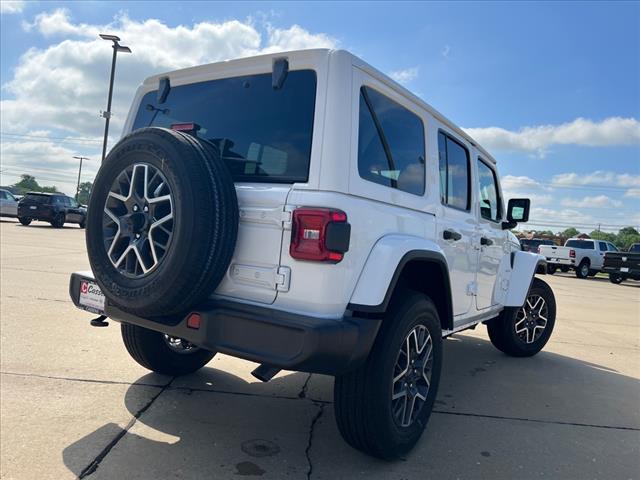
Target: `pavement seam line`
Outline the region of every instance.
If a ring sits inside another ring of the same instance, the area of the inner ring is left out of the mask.
[[[589,424],[574,422],[567,422],[551,420],[533,419],[518,417],[512,417],[495,415],[445,411],[433,409],[432,413],[457,416],[478,417],[491,419],[521,421],[537,423],[584,427],[595,428],[630,431],[640,431],[640,428],[619,426],[600,425],[594,424]]]
[[[0,375],[18,376],[25,377],[32,377],[37,378],[58,380],[67,381],[80,382],[104,384],[117,385],[142,386],[161,388],[165,387],[169,384],[155,384],[134,382],[134,383],[129,382],[105,380],[87,379],[69,377],[51,376],[38,374],[28,373],[0,372]]]
[[[149,400],[150,401],[139,410],[128,423],[105,447],[80,473],[77,478],[80,480],[91,475],[96,471],[103,460],[118,443],[130,430],[136,423],[142,414],[147,411],[161,394],[168,388],[175,378],[173,376],[170,381],[165,385],[161,387],[159,392]]]
[[[317,408],[318,406],[318,411],[312,420],[309,430],[308,442],[305,450],[305,454],[308,466],[308,468],[306,476],[307,480],[310,480],[313,472],[313,464],[311,460],[311,449],[313,445],[313,439],[316,425],[319,420],[324,412],[325,403],[312,402]]]

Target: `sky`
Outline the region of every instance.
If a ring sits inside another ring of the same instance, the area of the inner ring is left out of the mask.
[[[221,60],[294,49],[322,47],[347,49],[394,78],[471,134],[497,161],[506,198],[526,196],[533,200],[529,228],[559,230],[572,225],[587,233],[599,227],[610,232],[627,225],[640,227],[640,2],[457,2],[451,3],[373,2],[336,3],[326,2],[102,2],[2,1],[0,19],[0,185],[14,184],[21,173],[33,173],[42,185],[55,185],[73,196],[79,163],[72,156],[90,157],[83,165],[82,181],[92,180],[99,166],[104,121],[98,113],[105,108],[111,53],[110,45],[96,36],[104,31],[118,35],[134,52],[118,56],[110,145],[118,140],[136,87],[150,74]]]

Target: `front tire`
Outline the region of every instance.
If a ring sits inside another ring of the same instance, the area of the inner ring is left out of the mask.
[[[32,220],[31,218],[21,217],[18,218],[18,219],[20,223],[24,226],[27,226],[31,224]]]
[[[384,320],[366,363],[354,371],[335,378],[334,401],[337,425],[345,441],[353,447],[367,454],[384,459],[394,459],[406,453],[414,447],[427,425],[436,397],[440,376],[442,360],[442,341],[440,321],[437,310],[430,299],[419,293],[411,293],[395,300]]]
[[[122,323],[121,332],[124,344],[131,357],[141,366],[157,373],[174,376],[184,375],[197,371],[205,365],[214,357],[216,352],[205,350],[194,346],[183,340],[165,335],[165,334],[134,325]]]
[[[590,272],[590,262],[586,259],[585,259],[576,267],[575,272],[577,278],[584,279],[588,277]]]
[[[493,345],[505,354],[516,357],[526,357],[535,355],[546,345],[552,333],[555,324],[556,310],[555,298],[552,290],[547,283],[535,277],[524,305],[520,307],[506,307],[499,316],[488,322],[487,327],[489,336]]]

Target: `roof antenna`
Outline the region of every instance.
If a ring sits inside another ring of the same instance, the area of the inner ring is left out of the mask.
[[[162,77],[159,81],[158,96],[157,98],[158,104],[163,104],[166,100],[171,88],[169,77]]]
[[[286,79],[289,69],[289,63],[287,59],[283,57],[281,58],[274,59],[273,65],[272,76],[272,87],[275,91],[281,89]]]

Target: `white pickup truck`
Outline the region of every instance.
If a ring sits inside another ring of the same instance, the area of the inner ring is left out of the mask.
[[[565,246],[557,246],[541,245],[539,248],[539,253],[546,257],[547,265],[547,273],[553,274],[558,268],[565,272],[573,269],[578,278],[586,278],[594,275],[602,269],[605,253],[608,251],[618,251],[617,247],[610,242],[599,240],[573,238],[566,241]]]

